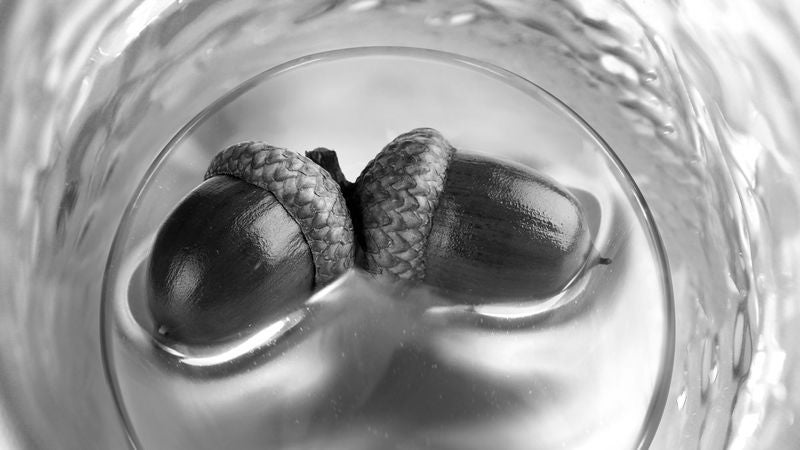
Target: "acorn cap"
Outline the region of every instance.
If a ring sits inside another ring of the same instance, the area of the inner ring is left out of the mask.
[[[310,249],[315,268],[315,284],[319,287],[328,284],[352,266],[354,257],[353,226],[342,193],[330,174],[306,157],[287,150],[260,142],[244,142],[230,147],[215,156],[205,175],[205,180],[217,175],[229,175],[269,191],[297,223]]]
[[[362,221],[367,269],[376,274],[388,272],[398,278],[413,281],[423,281],[426,272],[424,259],[433,216],[444,188],[447,169],[455,150],[438,131],[430,128],[419,128],[399,136],[386,146],[367,166],[357,180],[357,202],[361,207],[360,216]]]

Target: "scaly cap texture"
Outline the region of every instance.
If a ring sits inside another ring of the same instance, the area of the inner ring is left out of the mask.
[[[428,128],[419,128],[399,136],[386,146],[366,167],[356,182],[356,189],[363,228],[367,270],[376,274],[389,274],[404,280],[421,281],[425,275],[424,255],[435,209],[444,186],[448,165],[455,150],[438,131]]]
[[[353,225],[339,186],[326,171],[305,156],[260,142],[245,142],[228,147],[214,157],[205,175],[205,179],[218,175],[227,175],[235,177],[269,191],[298,224],[310,249],[316,270],[315,279],[316,286],[323,286],[332,281],[352,266],[354,260]]]

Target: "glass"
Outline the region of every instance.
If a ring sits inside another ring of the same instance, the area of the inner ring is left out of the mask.
[[[571,447],[637,447],[652,440],[664,404],[672,360],[673,323],[670,284],[661,244],[640,194],[611,151],[580,119],[546,92],[509,72],[448,53],[397,47],[369,47],[322,53],[288,62],[253,78],[204,110],[174,137],[152,165],[121,222],[107,267],[104,294],[104,347],[118,401],[141,447],[209,448],[314,447],[321,441],[338,448],[367,448],[405,446],[480,448],[495,445],[508,449],[567,445]],[[247,139],[267,138],[293,149],[313,149],[320,141],[338,149],[345,167],[362,168],[387,138],[418,123],[437,127],[459,148],[479,150],[531,165],[567,186],[582,202],[599,254],[612,260],[610,264],[593,266],[567,290],[549,298],[466,306],[456,293],[440,298],[424,289],[401,295],[387,295],[363,274],[347,278],[233,342],[211,346],[164,345],[151,336],[157,327],[147,313],[144,269],[155,231],[178,201],[199,182],[204,167],[219,149]],[[618,418],[615,427],[602,424],[612,414]]]
[[[791,82],[800,70],[797,34],[800,12],[789,1],[663,2],[547,1],[232,1],[86,1],[76,2],[4,2],[0,7],[0,57],[5,70],[0,75],[2,159],[0,205],[0,291],[3,299],[3,349],[0,353],[0,415],[7,447],[118,448],[128,439],[102,365],[100,316],[103,274],[123,212],[158,155],[187,123],[234,88],[271,67],[329,50],[370,46],[401,46],[439,50],[513,73],[545,89],[585,121],[620,159],[646,200],[666,250],[675,308],[674,362],[669,390],[651,448],[790,448],[800,437],[794,416],[800,409],[797,333],[798,216],[797,90]],[[190,157],[184,173],[168,179],[188,180],[197,168]]]

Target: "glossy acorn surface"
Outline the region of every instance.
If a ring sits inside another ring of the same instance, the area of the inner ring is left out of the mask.
[[[172,340],[188,344],[213,344],[247,332],[287,306],[310,295],[314,290],[332,281],[353,265],[353,227],[340,189],[327,172],[303,156],[261,143],[248,142],[230,147],[215,157],[202,184],[193,190],[173,211],[157,233],[148,265],[149,307],[159,333]]]
[[[567,190],[542,174],[526,166],[485,156],[455,150],[436,129],[422,128],[403,134],[387,145],[367,167],[356,182],[354,203],[358,205],[355,221],[362,224],[366,267],[368,271],[402,280],[417,281],[472,297],[482,302],[500,301],[511,298],[540,298],[552,295],[563,289],[584,267],[591,249],[591,236],[578,202]]]

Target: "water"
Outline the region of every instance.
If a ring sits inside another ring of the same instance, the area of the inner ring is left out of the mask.
[[[653,1],[511,0],[456,1],[348,0],[334,1],[86,0],[70,2],[0,2],[0,97],[4,106],[0,111],[0,249],[1,349],[0,357],[0,441],[7,448],[121,448],[127,437],[102,366],[100,313],[103,274],[124,210],[157,155],[186,123],[220,97],[263,70],[306,55],[336,49],[379,45],[424,47],[459,54],[512,71],[546,89],[582,117],[614,150],[641,190],[662,237],[672,280],[676,321],[671,382],[651,448],[794,448],[800,437],[800,385],[797,294],[800,265],[800,213],[798,109],[800,92],[792,81],[800,76],[800,12],[790,0]],[[187,167],[181,181],[194,176],[194,168]],[[179,197],[179,189],[164,191]]]
[[[663,409],[671,370],[673,321],[670,285],[660,241],[636,187],[604,143],[571,112],[541,89],[502,69],[450,54],[404,48],[362,48],[309,56],[266,71],[211,105],[177,134],[157,158],[120,225],[106,273],[105,349],[119,404],[129,420],[130,431],[143,448],[305,448],[323,445],[327,448],[556,448],[636,447],[650,442]],[[558,180],[580,198],[598,252],[613,262],[593,267],[557,297],[496,305],[463,306],[458,297],[442,298],[422,288],[409,294],[393,293],[355,271],[333,286],[235,342],[211,347],[164,346],[153,339],[142,271],[156,229],[180,198],[200,182],[206,165],[217,151],[239,141],[257,139],[300,151],[323,146],[337,149],[351,178],[393,137],[418,125],[438,128],[458,149],[483,151],[530,165]]]

